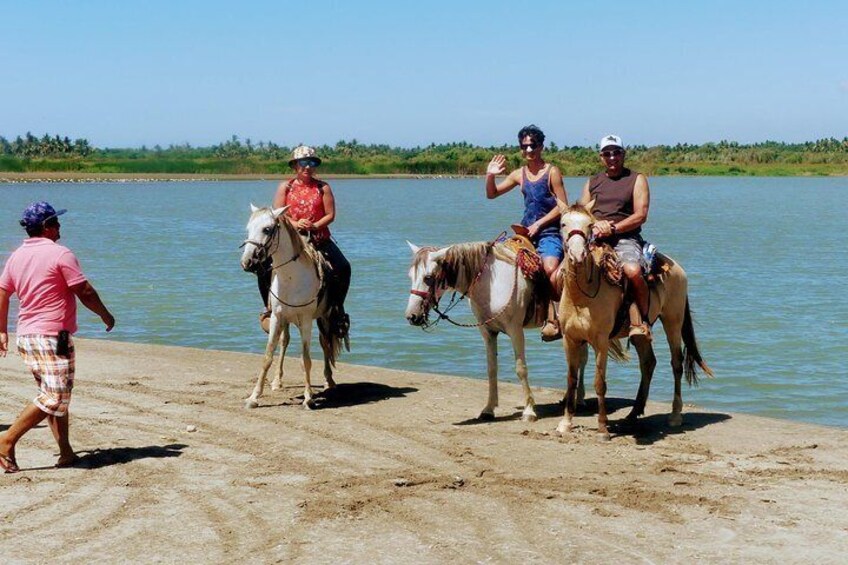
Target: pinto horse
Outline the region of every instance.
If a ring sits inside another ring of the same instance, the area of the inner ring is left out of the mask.
[[[565,280],[558,316],[563,335],[568,371],[564,417],[556,429],[560,433],[572,431],[578,373],[578,353],[588,342],[595,350],[596,366],[594,385],[598,401],[598,434],[603,439],[609,439],[608,421],[605,403],[607,358],[612,344],[627,333],[627,325],[613,337],[617,315],[625,297],[623,289],[608,282],[603,275],[599,257],[590,244],[592,226],[595,220],[592,214],[593,200],[585,207],[579,204],[569,207],[561,203],[561,229],[567,254],[562,265]],[[689,304],[686,272],[678,263],[663,254],[662,258],[670,267],[650,289],[649,323],[661,319],[671,353],[671,362],[674,378],[674,395],[669,423],[673,428],[682,424],[681,379],[684,373],[689,384],[697,382],[696,365],[711,377],[713,373],[703,360],[696,342]],[[641,380],[635,403],[625,421],[632,422],[643,414],[656,361],[652,345],[644,339],[637,339],[632,341],[639,357]]]
[[[478,328],[486,346],[488,386],[488,400],[479,417],[482,420],[492,420],[498,401],[497,372],[497,337],[502,332],[511,339],[515,362],[515,371],[524,391],[525,405],[522,415],[524,421],[536,421],[535,401],[529,385],[525,351],[524,327],[539,327],[534,316],[526,316],[533,297],[533,283],[521,274],[515,260],[515,254],[501,246],[486,242],[456,244],[441,248],[416,246],[409,243],[414,258],[408,273],[412,284],[405,316],[411,325],[426,327],[430,324],[428,317],[431,309],[438,309],[439,300],[447,289],[453,289],[467,297],[478,323],[470,325]]]
[[[342,341],[331,331],[328,297],[324,291],[324,273],[329,267],[319,252],[306,242],[283,216],[287,207],[277,209],[259,208],[251,204],[251,215],[247,225],[247,238],[244,242],[241,266],[245,271],[254,271],[270,257],[273,274],[269,300],[271,313],[269,333],[261,372],[251,395],[245,402],[248,408],[255,408],[264,389],[266,376],[272,362],[277,343],[282,344],[278,371],[272,383],[272,390],[280,390],[283,375],[284,359],[290,338],[290,323],[298,327],[302,344],[302,361],[305,379],[303,407],[311,409],[314,405],[310,376],[311,366],[310,345],[313,319],[318,321],[319,341],[324,354],[324,376],[326,389],[336,386],[332,376],[336,358],[341,350]]]

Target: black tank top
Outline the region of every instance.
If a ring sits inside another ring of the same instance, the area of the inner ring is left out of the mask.
[[[618,222],[632,215],[634,211],[633,194],[638,173],[625,168],[619,178],[611,179],[603,172],[591,177],[589,184],[590,196],[596,200],[592,211],[596,218],[613,222]],[[616,235],[628,237],[636,236],[641,233],[641,226],[626,233],[619,233]]]

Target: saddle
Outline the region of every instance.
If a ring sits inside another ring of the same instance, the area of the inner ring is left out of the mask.
[[[547,317],[547,306],[549,298],[549,289],[541,259],[530,239],[522,235],[513,235],[499,241],[502,247],[510,252],[515,258],[509,257],[520,270],[525,279],[534,283],[533,288],[533,294],[525,316],[524,325],[541,325]]]
[[[629,321],[629,309],[633,301],[632,295],[627,290],[627,280],[624,276],[618,261],[618,255],[610,245],[604,243],[596,246],[591,251],[605,278],[609,284],[621,287],[624,294],[624,299],[617,313],[613,329],[610,335],[611,338],[627,336]],[[662,283],[664,276],[672,267],[672,260],[663,254],[657,252],[647,270],[643,275],[650,289]]]

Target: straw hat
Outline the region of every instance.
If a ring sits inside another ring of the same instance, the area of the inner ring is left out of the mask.
[[[300,159],[305,159],[307,158],[315,160],[317,164],[316,166],[321,164],[321,159],[317,155],[315,149],[308,146],[302,145],[295,148],[292,152],[292,156],[288,163],[290,167],[294,168],[295,163]]]

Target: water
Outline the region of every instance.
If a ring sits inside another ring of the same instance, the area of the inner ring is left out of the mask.
[[[684,401],[719,410],[745,412],[848,428],[848,307],[843,297],[848,277],[844,211],[848,208],[848,178],[651,178],[652,208],[645,236],[683,264],[690,278],[690,296],[701,350],[717,377],[684,392]],[[118,320],[114,332],[105,335],[98,319],[81,307],[79,335],[84,337],[259,353],[265,344],[256,319],[261,306],[253,277],[239,268],[239,249],[251,203],[269,203],[275,182],[204,182],[1,185],[4,206],[0,214],[0,259],[4,260],[23,238],[17,222],[21,210],[33,200],[46,199],[70,212],[63,218],[62,241],[76,252],[86,273]],[[421,245],[490,239],[520,217],[521,201],[517,191],[493,201],[485,200],[482,179],[433,179],[425,180],[333,180],[340,214],[331,228],[355,270],[348,304],[353,322],[353,351],[341,357],[342,362],[485,378],[485,350],[477,331],[442,324],[431,334],[409,326],[403,317],[409,290],[407,275],[411,254],[405,240]],[[533,330],[528,333],[528,356],[531,384],[564,388],[565,363],[560,343],[542,344]],[[670,403],[672,388],[668,354],[661,329],[656,329],[658,365],[650,398]],[[638,383],[638,366],[632,361],[626,365],[609,365],[609,395],[634,398]],[[505,381],[516,382],[509,343],[502,337],[500,374]],[[584,179],[565,179],[570,199],[578,196]],[[457,309],[459,321],[473,321],[464,304]]]

